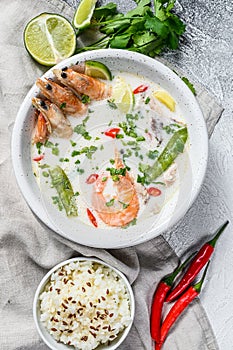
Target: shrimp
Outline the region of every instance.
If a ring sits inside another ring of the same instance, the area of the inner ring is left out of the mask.
[[[65,70],[55,69],[54,68],[53,72],[60,82],[66,86],[74,90],[77,94],[84,95],[82,94],[89,95],[90,99],[97,100],[101,100],[106,98],[110,96],[111,92],[111,88],[109,87],[103,82],[97,79],[81,73],[79,73],[74,70],[70,68],[66,68]]]
[[[50,133],[52,132],[54,136],[64,138],[68,138],[72,135],[73,131],[73,130],[69,122],[65,117],[61,110],[53,103],[47,100],[43,100],[39,98],[34,97],[32,100],[32,104],[39,110],[45,119]]]
[[[48,125],[47,127],[48,122],[46,120],[43,116],[41,112],[39,112],[39,115],[37,112],[38,118],[37,116],[37,121],[35,129],[34,137],[33,138],[33,142],[35,143],[39,142],[44,143],[48,138],[49,134]]]
[[[114,182],[108,172],[103,172],[101,176],[99,176],[95,183],[94,190],[92,195],[92,199],[93,207],[96,211],[100,219],[105,223],[110,226],[121,227],[126,225],[136,218],[139,210],[139,201],[133,179],[132,179],[126,170],[125,176],[119,175],[119,181]],[[115,168],[117,169],[124,168],[124,165],[118,155],[117,155],[115,159]],[[113,189],[114,194],[110,195],[106,194],[106,188],[108,187],[114,188]],[[107,181],[102,181],[104,177]]]
[[[85,114],[87,110],[87,105],[83,104],[77,96],[69,89],[58,84],[51,80],[45,78],[45,80],[38,79],[36,83],[36,84],[40,89],[42,94],[48,99],[61,108],[61,106],[64,113],[70,115],[76,116]]]

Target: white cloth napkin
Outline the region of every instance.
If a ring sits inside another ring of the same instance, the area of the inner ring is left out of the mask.
[[[129,279],[133,287],[136,300],[136,314],[134,324],[129,335],[120,348],[122,350],[150,350],[154,348],[150,337],[149,326],[150,305],[153,293],[159,280],[176,266],[178,259],[164,238],[160,236],[148,242],[135,247],[116,250],[103,250],[85,247],[69,241],[59,236],[50,230],[37,220],[27,205],[17,186],[11,162],[11,132],[18,109],[28,91],[37,79],[45,70],[31,59],[24,48],[23,39],[23,30],[27,22],[32,18],[42,12],[51,12],[60,13],[71,19],[75,11],[63,2],[58,0],[1,0],[0,25],[0,93],[1,97],[0,140],[1,144],[0,161],[0,176],[1,184],[0,207],[1,222],[0,227],[0,264],[1,268],[0,281],[0,350],[43,350],[48,349],[39,337],[34,325],[32,313],[32,304],[35,291],[39,282],[46,272],[56,264],[68,258],[81,255],[97,257],[113,265],[122,271]],[[218,350],[213,332],[200,302],[196,299],[182,316],[173,328],[164,346],[164,350]],[[207,121],[209,133],[211,133],[222,111],[221,107],[202,89],[198,89],[198,98]]]

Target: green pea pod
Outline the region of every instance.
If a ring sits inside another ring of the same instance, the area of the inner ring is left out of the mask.
[[[174,133],[162,152],[153,165],[148,167],[145,172],[145,174],[146,182],[149,183],[153,181],[159,176],[166,170],[167,170],[179,154],[183,152],[185,144],[187,140],[188,136],[188,132],[187,127],[180,129]]]
[[[78,215],[77,208],[74,202],[74,194],[71,183],[70,182],[67,176],[63,170],[60,166],[56,166],[56,167],[50,170],[49,171],[50,176],[51,178],[51,182],[53,186],[56,190],[62,203],[68,217],[71,216],[76,216]]]

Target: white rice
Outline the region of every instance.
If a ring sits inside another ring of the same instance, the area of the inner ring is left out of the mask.
[[[131,320],[130,313],[130,304],[129,297],[125,283],[113,270],[101,264],[87,260],[85,261],[73,262],[60,268],[54,273],[53,273],[49,282],[40,296],[40,302],[41,320],[43,324],[49,332],[56,340],[65,344],[72,345],[77,349],[88,350],[95,349],[98,345],[107,343],[113,341],[121,331],[130,324]]]

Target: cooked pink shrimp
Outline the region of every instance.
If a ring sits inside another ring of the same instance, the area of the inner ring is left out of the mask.
[[[93,207],[96,211],[100,219],[105,223],[110,226],[122,227],[126,225],[136,218],[139,210],[139,201],[135,187],[133,181],[126,170],[125,176],[119,175],[119,181],[114,182],[111,177],[107,172],[98,177],[95,183],[93,195],[92,194]],[[124,168],[124,165],[117,155],[115,161],[115,168],[117,169]],[[109,197],[109,196],[105,194],[105,190],[107,186],[112,186],[114,194]],[[106,178],[108,179],[105,181],[102,180]]]
[[[112,90],[105,83],[97,79],[81,73],[79,73],[74,70],[70,68],[63,70],[58,69],[54,69],[53,72],[60,82],[66,86],[71,88],[77,93],[81,95],[89,95],[90,99],[97,100],[101,100],[106,98],[110,96]]]
[[[33,142],[37,143],[38,142],[43,143],[48,139],[49,133],[47,124],[46,120],[43,116],[42,113],[37,111],[37,119],[34,136],[33,138]]]
[[[62,109],[65,114],[69,114],[75,116],[82,115],[86,113],[87,109],[87,105],[83,104],[79,98],[69,89],[58,84],[51,80],[45,78],[45,80],[38,79],[36,83],[36,84],[40,89],[42,94],[51,101],[55,104]]]
[[[68,138],[72,135],[73,131],[73,130],[69,122],[65,117],[61,110],[53,103],[47,100],[43,100],[38,98],[33,98],[32,100],[32,104],[41,112],[47,123],[47,125],[49,133],[53,132],[53,135],[59,137],[64,138]]]

